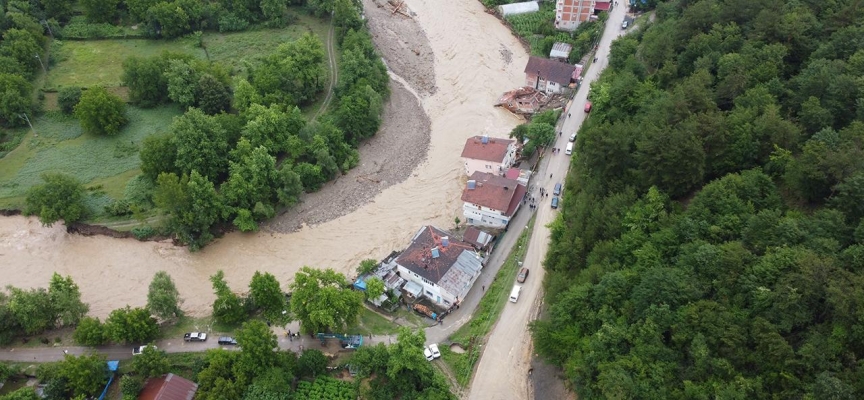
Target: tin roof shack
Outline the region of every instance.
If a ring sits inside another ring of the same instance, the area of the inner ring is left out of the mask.
[[[489,245],[495,237],[492,235],[477,228],[473,226],[468,226],[465,231],[463,235],[463,240],[468,243],[472,244],[477,250],[486,250]]]
[[[560,93],[570,85],[575,67],[566,63],[534,56],[531,56],[525,68],[526,79],[525,84],[538,90],[548,93]]]
[[[422,288],[422,295],[428,298],[435,304],[446,309],[455,304],[466,296],[482,270],[481,259],[470,244],[454,238],[447,232],[432,226],[424,226],[415,234],[409,247],[399,255],[395,262],[401,277]],[[410,285],[406,284],[406,292]]]
[[[549,55],[550,59],[563,62],[568,62],[570,53],[572,51],[572,47],[570,44],[561,42],[554,43]]]

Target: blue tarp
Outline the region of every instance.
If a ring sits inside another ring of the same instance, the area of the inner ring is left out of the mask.
[[[360,290],[366,290],[366,284],[362,277],[359,278],[358,277],[354,284],[354,287]]]

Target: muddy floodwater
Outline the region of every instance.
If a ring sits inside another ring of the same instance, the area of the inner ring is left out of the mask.
[[[460,154],[466,138],[475,135],[505,136],[521,121],[503,110],[492,106],[501,93],[522,84],[527,53],[498,20],[487,14],[477,0],[460,0],[443,3],[408,0],[407,4],[428,40],[434,54],[435,92],[421,99],[423,108],[431,120],[431,139],[428,156],[405,181],[387,188],[362,207],[342,217],[286,234],[263,232],[252,234],[230,233],[196,254],[170,244],[103,237],[86,237],[67,234],[64,226],[42,227],[37,220],[18,216],[0,218],[0,286],[11,285],[22,287],[46,286],[53,271],[72,276],[81,288],[84,301],[90,304],[92,315],[104,318],[113,309],[127,305],[140,306],[146,303],[147,286],[154,273],[160,270],[168,271],[174,279],[184,300],[183,309],[193,315],[208,314],[214,297],[208,277],[221,268],[233,290],[244,293],[255,270],[272,272],[286,287],[297,270],[305,265],[322,268],[329,267],[351,276],[359,261],[366,258],[380,259],[393,250],[404,248],[419,225],[432,223],[445,228],[452,226],[454,217],[461,216],[461,191],[464,180]]]

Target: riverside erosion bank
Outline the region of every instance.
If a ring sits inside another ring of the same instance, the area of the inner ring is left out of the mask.
[[[327,220],[327,215],[311,223],[286,222],[281,229],[270,224],[261,232],[252,234],[230,233],[196,254],[168,243],[69,235],[61,224],[43,228],[37,220],[18,216],[0,218],[0,284],[22,287],[47,287],[52,272],[72,276],[81,289],[83,300],[91,305],[91,315],[104,318],[113,308],[145,305],[148,285],[154,273],[163,269],[172,275],[184,300],[183,309],[194,316],[208,314],[214,297],[208,277],[222,269],[232,289],[244,293],[255,270],[273,273],[285,287],[303,265],[333,269],[351,276],[362,258],[381,258],[394,249],[404,248],[419,225],[432,223],[446,229],[461,212],[462,168],[460,153],[466,138],[475,135],[505,136],[522,121],[505,111],[492,106],[502,89],[522,81],[527,54],[510,32],[494,17],[485,13],[477,0],[459,0],[441,4],[410,0],[406,3],[414,18],[376,12],[367,4],[367,18],[374,34],[374,40],[390,68],[420,96],[421,111],[407,108],[392,95],[385,127],[393,119],[413,120],[428,115],[430,129],[428,151],[422,162],[400,182],[387,186],[378,184],[379,192],[346,214]],[[402,48],[409,34],[418,43],[426,43],[432,54],[387,50]],[[331,184],[335,198],[357,195],[337,189],[340,184],[356,184],[350,173]],[[401,147],[373,150],[393,159],[404,156],[405,149]],[[395,128],[394,135],[414,135],[414,127]],[[422,82],[421,76],[434,77],[434,85]],[[371,162],[364,152],[361,145],[361,163]],[[407,24],[391,22],[395,18],[406,18]],[[413,55],[420,58],[415,62],[401,59]],[[330,200],[307,201],[312,205]],[[298,226],[303,228],[284,234]]]

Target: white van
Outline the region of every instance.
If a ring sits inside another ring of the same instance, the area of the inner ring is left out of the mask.
[[[510,298],[509,296],[509,301],[515,303],[517,302],[520,294],[521,288],[522,287],[518,285],[514,285],[513,289],[511,291]]]
[[[570,142],[572,143],[568,143],[566,148],[565,153],[566,155],[570,155],[572,154],[573,146],[574,143]]]

